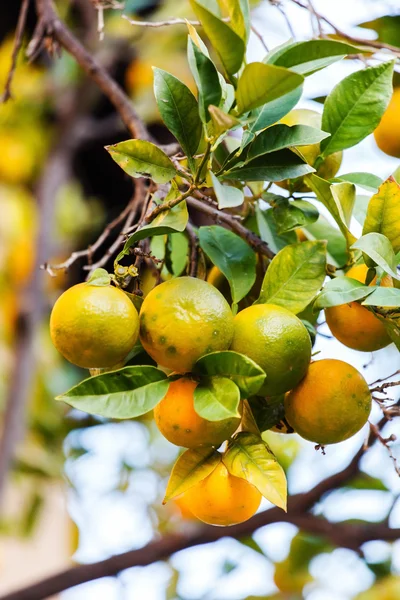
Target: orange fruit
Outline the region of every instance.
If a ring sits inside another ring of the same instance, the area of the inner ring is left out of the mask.
[[[350,302],[350,303],[327,308],[325,310],[326,321],[330,329],[333,336],[346,346],[355,350],[366,352],[376,351],[389,345],[391,341],[382,322],[370,311],[356,302]],[[345,275],[364,283],[367,275],[368,269],[363,263],[352,267]],[[393,287],[393,281],[390,276],[386,276],[381,280],[381,285],[385,287]],[[375,284],[376,278],[371,283],[371,285]]]
[[[247,520],[253,516],[259,507],[262,497],[260,492],[251,484],[244,479],[231,475],[222,462],[221,462],[210,475],[184,493],[185,504],[194,515],[202,521],[211,525],[227,526],[237,524]]]
[[[371,410],[371,395],[367,383],[361,374],[351,365],[343,361],[332,359],[325,359],[311,363],[307,374],[299,384],[285,396],[285,413],[288,421],[299,435],[308,440],[322,445],[338,443],[351,437],[361,429],[367,421]]]
[[[257,363],[267,374],[265,382],[259,393],[261,395],[276,396],[293,388],[306,374],[311,358],[311,342],[307,330],[298,317],[285,308],[271,304],[257,304],[247,308],[237,314],[234,321],[235,327],[231,350],[246,355]]]
[[[194,520],[195,518],[192,512],[188,507],[184,495],[181,495],[173,499],[174,504],[182,519],[187,520]]]
[[[321,122],[322,118],[321,114],[313,110],[305,109],[295,109],[282,118],[280,122],[289,126],[298,125],[296,124],[307,125],[321,130]],[[342,152],[337,152],[325,158],[316,171],[316,175],[325,179],[330,179],[336,174],[340,167],[342,160]],[[313,166],[320,153],[320,143],[297,147],[299,151],[308,163]],[[295,191],[302,192],[310,191],[310,189],[304,182],[304,177],[299,177],[294,179],[278,182],[277,185],[293,192]]]
[[[378,126],[373,133],[377,144],[380,149],[387,154],[400,159],[400,86],[394,89],[392,97],[388,106]]]
[[[119,289],[110,285],[103,286],[81,283],[70,288],[59,297],[53,308],[50,319],[50,332],[53,343],[59,352],[68,360],[78,366],[91,369],[113,367],[120,363],[128,354],[138,339],[139,321],[136,309],[126,294]]]
[[[222,294],[213,286],[202,280],[190,277],[179,277],[162,283],[149,292],[144,301],[140,313],[140,338],[143,346],[149,355],[160,365],[181,373],[189,372],[197,360],[202,356],[209,353],[228,349],[233,336],[233,316],[229,306]]]
[[[194,407],[194,393],[197,383],[185,377],[172,382],[169,387],[167,394],[154,409],[154,416],[156,424],[161,433],[172,443],[179,446],[190,448],[207,445],[218,447],[235,432],[241,421],[240,417],[233,417],[218,421],[208,421],[197,414]]]

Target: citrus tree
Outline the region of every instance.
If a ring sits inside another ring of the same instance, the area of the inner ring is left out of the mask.
[[[386,125],[398,96],[392,95],[394,71],[399,52],[395,45],[352,38],[339,31],[306,41],[291,41],[267,51],[262,61],[248,62],[246,52],[252,27],[250,7],[246,0],[209,1],[191,0],[187,7],[187,67],[193,82],[182,82],[179,73],[153,68],[153,92],[158,112],[173,141],[161,145],[146,128],[126,95],[67,29],[50,0],[35,1],[42,37],[68,50],[114,104],[133,138],[107,145],[104,151],[134,182],[133,199],[115,223],[108,224],[106,233],[122,222],[123,228],[108,252],[88,264],[88,280],[70,287],[56,300],[49,319],[53,345],[70,362],[90,371],[85,379],[58,396],[57,400],[95,417],[118,420],[154,417],[157,428],[168,441],[182,448],[166,484],[164,503],[174,501],[190,518],[210,525],[233,526],[228,531],[202,526],[191,535],[173,537],[112,560],[107,566],[113,573],[136,564],[146,564],[189,546],[215,540],[226,534],[240,539],[266,523],[290,521],[305,530],[294,538],[288,559],[276,565],[275,581],[280,591],[299,594],[309,579],[308,564],[329,543],[357,549],[370,539],[398,539],[399,529],[344,523],[332,526],[311,511],[323,495],[360,477],[359,464],[364,452],[377,440],[388,447],[393,438],[384,438],[380,430],[399,413],[398,402],[385,399],[385,388],[397,385],[394,381],[369,386],[359,371],[346,361],[314,356],[313,348],[319,325],[325,319],[334,338],[357,352],[374,352],[392,344],[400,351],[400,186],[395,172],[384,181],[371,172],[340,173],[343,154],[375,131],[376,141],[385,152],[399,157],[398,135]],[[308,493],[288,496],[284,462],[268,444],[270,430],[281,433],[284,445],[293,431],[325,452],[327,446],[348,440],[367,424],[374,400],[382,412],[379,423],[371,423],[367,440],[343,471],[327,478]],[[341,80],[327,95],[319,112],[300,107],[305,79],[340,60],[356,57],[362,67]],[[43,265],[50,274],[69,267],[80,257],[93,257],[90,249],[73,254],[60,265]],[[28,597],[40,598],[61,588],[56,580]],[[108,3],[96,2],[100,26]],[[263,497],[276,507],[256,513]],[[80,582],[93,578],[82,571]],[[103,268],[112,257],[112,268]]]

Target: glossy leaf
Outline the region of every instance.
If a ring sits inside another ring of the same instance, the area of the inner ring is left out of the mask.
[[[246,398],[257,393],[264,381],[266,376],[265,372],[252,360],[242,354],[231,351],[222,351],[208,354],[200,358],[196,363],[194,367],[194,372],[203,375],[213,376],[216,375],[229,378],[237,385],[241,393],[242,398]]]
[[[273,209],[262,210],[257,204],[256,209],[256,220],[259,234],[262,240],[268,244],[272,251],[276,254],[283,248],[289,244],[296,243],[297,239],[296,235],[294,231],[278,234],[278,228],[273,215]]]
[[[390,61],[376,66],[366,68],[351,74],[337,84],[328,96],[324,104],[324,109],[322,119],[322,129],[331,133],[331,137],[321,142],[322,155],[327,156],[335,152],[354,146],[375,130],[387,107],[392,93],[392,80],[394,61]]]
[[[277,226],[277,230],[279,234],[294,230],[295,228],[303,227],[316,222],[319,216],[319,212],[314,205],[304,200],[296,200],[290,201],[286,198],[282,197],[277,197],[273,210],[273,215]]]
[[[372,293],[361,303],[368,306],[378,306],[386,308],[395,308],[400,307],[400,289],[388,287],[379,286],[374,288]]]
[[[130,419],[148,413],[164,397],[168,389],[169,381],[164,373],[155,367],[151,366],[129,366],[118,370],[88,378],[56,398],[65,402],[75,408],[88,413],[116,419]]]
[[[276,99],[266,103],[261,107],[251,111],[250,118],[254,120],[250,123],[249,130],[243,134],[245,136],[264,129],[277,122],[292,110],[296,106],[302,95],[302,84],[293,90]]]
[[[290,310],[296,314],[305,309],[315,297],[323,284],[326,274],[326,243],[322,241],[309,241],[287,246],[280,251],[271,262],[264,278],[257,304],[264,303],[276,304]]]
[[[229,282],[233,302],[237,303],[251,290],[256,278],[256,255],[247,243],[234,233],[219,226],[204,226],[199,229],[199,240],[200,246],[210,259],[220,270]]]
[[[266,499],[286,511],[287,495],[287,485],[285,473],[268,447],[259,436],[252,433],[244,432],[240,432],[229,442],[227,450],[222,459],[227,469],[232,475],[245,479],[255,486]]]
[[[196,412],[205,419],[211,421],[218,421],[233,417],[240,417],[239,407],[240,399],[240,392],[238,386],[229,378],[218,376],[214,376],[201,381],[194,391],[194,407]]]
[[[210,105],[218,106],[221,100],[222,94],[218,73],[215,66],[211,60],[193,41],[189,36],[188,41],[188,62],[198,90],[198,96],[199,114],[202,121],[206,123],[211,119],[208,109]]]
[[[289,149],[284,149],[262,156],[260,156],[248,162],[241,167],[234,167],[221,175],[221,177],[243,181],[267,181],[274,182],[301,176],[311,173],[315,170],[300,157]]]
[[[302,85],[304,79],[302,76],[287,69],[266,64],[259,62],[254,62],[247,65],[239,79],[236,93],[237,107],[239,114],[249,111],[283,96]]]
[[[192,157],[197,151],[200,141],[202,133],[202,124],[199,115],[198,104],[194,96],[188,87],[182,82],[171,74],[159,68],[154,68],[154,91],[158,107],[162,118],[167,127],[176,138],[187,156]]]
[[[330,307],[336,306],[363,299],[373,292],[373,288],[364,285],[358,281],[352,278],[344,276],[340,276],[330,280],[326,283],[323,289],[316,299],[313,306],[315,311]]]
[[[352,248],[360,250],[373,261],[369,266],[375,264],[379,266],[387,273],[391,275],[394,279],[400,280],[400,276],[397,272],[396,267],[396,258],[391,244],[387,237],[379,233],[368,233],[357,240],[357,242],[353,244]]]
[[[339,227],[347,242],[348,246],[354,243],[356,239],[347,226],[349,212],[355,200],[355,188],[353,184],[347,183],[331,184],[323,179],[314,174],[306,177],[306,183],[316,195],[318,200],[327,208]],[[341,200],[345,203],[343,207]]]
[[[126,173],[135,178],[143,177],[152,179],[157,183],[167,183],[177,174],[174,165],[165,153],[159,148],[150,142],[144,140],[134,139],[117,143],[106,147],[112,158]]]
[[[241,189],[221,184],[216,176],[210,171],[210,174],[218,204],[218,209],[230,208],[240,206],[244,203],[244,195]]]
[[[391,177],[381,184],[378,192],[371,198],[368,207],[367,214],[363,229],[363,235],[373,232],[381,233],[388,238],[391,243],[395,254],[400,250],[400,185]]]
[[[216,467],[221,461],[221,456],[215,449],[208,447],[198,447],[200,448],[189,449],[183,452],[176,461],[172,469],[168,483],[163,503],[164,504],[170,500],[182,494],[212,473]]]
[[[382,179],[375,175],[369,173],[359,172],[350,173],[344,174],[334,178],[333,182],[339,181],[343,181],[347,182],[352,183],[369,191],[376,192],[382,183]]]
[[[277,124],[260,133],[251,144],[247,156],[247,161],[260,156],[272,152],[286,148],[306,145],[318,143],[330,135],[318,129],[304,125],[300,125],[288,126],[284,124]]]
[[[305,231],[308,239],[327,240],[327,258],[329,263],[337,267],[342,266],[347,262],[347,247],[345,238],[340,231],[329,223],[326,218],[321,215],[315,223],[308,225]]]
[[[240,69],[245,53],[245,44],[242,38],[225,22],[215,15],[198,1],[194,0],[190,0],[191,5],[213,47],[219,55],[222,63],[226,71],[229,75],[233,75]]]
[[[342,59],[349,54],[356,54],[360,53],[360,49],[348,44],[334,40],[319,40],[312,40],[296,42],[283,46],[276,50],[272,50],[267,56],[264,62],[288,68],[305,76],[310,75]]]

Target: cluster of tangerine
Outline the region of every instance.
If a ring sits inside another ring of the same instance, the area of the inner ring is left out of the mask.
[[[291,427],[304,438],[322,445],[340,442],[354,435],[367,421],[371,406],[371,395],[366,381],[354,367],[341,361],[328,359],[311,362],[311,342],[307,329],[299,318],[285,308],[271,304],[256,304],[241,310],[235,317],[222,293],[208,282],[193,277],[179,277],[162,283],[149,292],[144,300],[139,313],[127,295],[112,284],[100,286],[90,282],[73,286],[58,299],[52,311],[50,325],[52,340],[61,354],[74,364],[86,368],[119,368],[139,337],[144,349],[159,366],[174,377],[165,396],[154,410],[155,421],[161,433],[172,443],[187,448],[206,446],[218,448],[240,428],[240,416],[211,422],[197,414],[194,404],[194,391],[199,382],[191,371],[199,358],[211,352],[233,350],[250,358],[266,372],[266,379],[259,393],[268,402],[269,397],[284,396],[285,416]],[[210,475],[184,493],[180,500],[191,513],[204,522],[219,525],[229,525],[246,520],[256,512],[261,500],[261,493],[246,480],[232,476],[222,462]]]

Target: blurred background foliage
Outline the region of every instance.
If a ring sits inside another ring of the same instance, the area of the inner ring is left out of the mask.
[[[30,396],[23,440],[19,445],[0,525],[0,591],[4,592],[22,581],[16,565],[34,554],[40,563],[27,570],[27,579],[49,572],[56,543],[59,549],[54,569],[74,558],[85,562],[146,544],[156,534],[193,527],[192,517],[178,501],[162,507],[163,490],[178,450],[160,437],[150,416],[132,422],[110,423],[73,411],[52,398],[81,379],[84,373],[62,360],[49,341],[48,310],[62,291],[85,277],[78,261],[68,272],[58,271],[52,276],[34,271],[40,205],[36,194],[55,148],[67,142],[71,115],[94,120],[96,130],[74,145],[69,173],[53,198],[53,214],[47,228],[50,236],[48,263],[60,263],[72,253],[93,243],[106,224],[120,213],[132,194],[132,185],[102,148],[127,137],[108,100],[89,82],[66,52],[53,61],[42,53],[29,65],[21,52],[13,84],[14,97],[0,108],[0,409],[4,411],[16,354],[20,315],[29,305],[32,280],[40,276],[45,294],[45,311],[33,345],[38,364]],[[125,598],[168,599],[233,598],[335,600],[395,600],[400,598],[400,543],[369,542],[362,558],[350,550],[334,549],[326,540],[304,533],[289,525],[273,525],[240,542],[226,539],[200,549],[192,549],[171,558],[166,564],[128,571],[112,582],[105,580],[65,593],[65,598]],[[61,0],[58,5],[62,15],[126,90],[143,120],[162,143],[171,141],[170,134],[162,128],[152,90],[152,65],[174,73],[194,90],[186,59],[186,27],[180,26],[156,29],[133,27],[121,17],[121,11],[107,11],[105,42],[99,43],[94,12],[82,10],[84,2]],[[383,449],[365,461],[365,472],[329,497],[317,510],[338,521],[400,519],[400,507],[396,501],[400,488]],[[360,440],[348,442],[325,458],[294,436],[267,432],[263,435],[288,473],[291,490],[303,492],[323,476],[344,465]],[[192,15],[187,1],[127,0],[124,12],[137,18],[159,20]],[[14,31],[20,3],[16,1],[0,7],[0,89],[4,86],[10,64]],[[387,14],[359,23],[363,33],[400,48],[400,16],[394,3],[387,3]],[[385,375],[391,359],[384,349],[369,371],[371,380],[384,369]],[[182,266],[173,261],[163,267],[162,277],[181,274]],[[162,257],[165,250],[163,238],[155,238],[155,254]],[[155,284],[151,272],[143,275],[143,290]],[[270,6],[265,17],[281,21],[281,15]],[[331,342],[318,335],[317,348],[324,351]],[[177,234],[170,244],[179,247],[187,239]],[[29,12],[28,33],[34,30],[34,13]],[[51,534],[42,528],[51,520]],[[364,13],[368,13],[369,0],[364,0]],[[62,500],[67,494],[68,513]],[[264,13],[258,12],[260,23]]]

